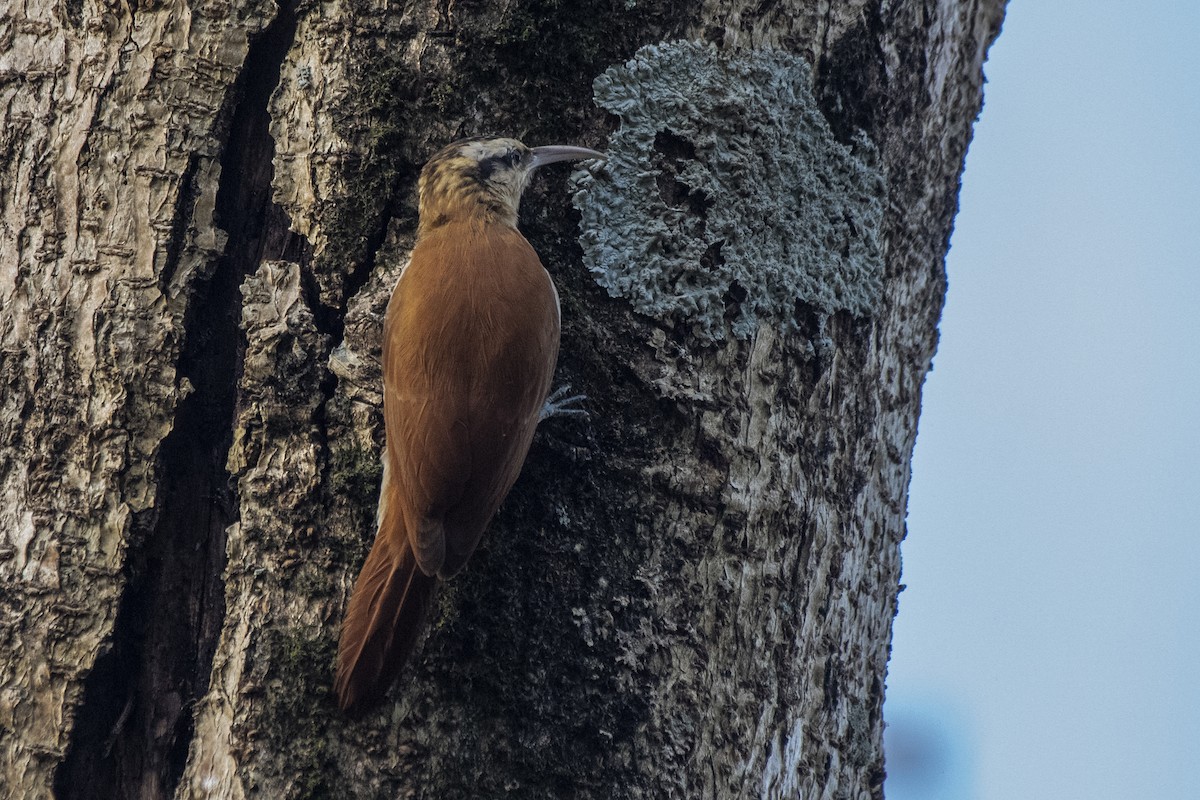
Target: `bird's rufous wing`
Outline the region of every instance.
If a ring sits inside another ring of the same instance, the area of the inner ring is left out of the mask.
[[[384,377],[389,470],[407,522],[405,529],[423,572],[446,576],[460,569],[521,469],[552,377],[558,342],[558,307],[552,282],[525,238],[512,228],[473,229],[468,226],[450,226],[420,240],[392,298],[385,326]]]

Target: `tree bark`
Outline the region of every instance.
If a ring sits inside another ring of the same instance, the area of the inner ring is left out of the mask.
[[[1002,20],[1004,0],[777,2],[638,0],[393,3],[359,0],[121,4],[19,0],[0,15],[0,787],[21,798],[883,797],[882,704],[920,389],[934,353],[959,176],[982,94],[982,62]],[[564,319],[559,381],[588,396],[589,419],[543,423],[521,477],[465,573],[441,587],[428,637],[379,712],[348,722],[329,697],[336,635],[349,590],[372,537],[382,432],[378,353],[383,308],[414,239],[416,176],[425,158],[452,138],[484,133],[611,148],[612,164],[573,180],[548,170],[526,195],[522,227],[559,285]],[[769,161],[733,142],[771,142]],[[760,224],[786,206],[792,228]],[[700,96],[710,115],[674,101]]]

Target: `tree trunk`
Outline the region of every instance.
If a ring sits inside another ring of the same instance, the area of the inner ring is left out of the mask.
[[[116,4],[18,0],[0,15],[0,783],[20,798],[580,797],[882,797],[883,690],[921,385],[933,354],[959,175],[982,93],[982,62],[1003,16],[1003,0],[729,3],[644,0],[391,3],[362,0]],[[590,418],[543,423],[521,477],[465,573],[440,587],[428,636],[381,709],[358,722],[341,718],[329,696],[336,635],[349,590],[372,537],[381,440],[379,346],[382,310],[414,239],[416,174],[425,158],[450,139],[484,132],[609,149],[609,163],[572,179],[549,168],[526,196],[522,227],[559,285],[564,320],[558,381],[586,394]]]

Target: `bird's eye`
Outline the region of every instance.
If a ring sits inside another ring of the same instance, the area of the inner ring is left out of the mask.
[[[511,168],[515,167],[521,159],[519,152],[515,150],[509,150],[504,157],[505,163]]]

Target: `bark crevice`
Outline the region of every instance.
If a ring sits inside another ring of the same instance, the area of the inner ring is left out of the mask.
[[[298,24],[290,2],[251,44],[241,73],[215,126],[224,143],[214,222],[229,234],[225,251],[210,270],[194,279],[183,329],[178,376],[193,388],[177,407],[172,431],[163,441],[158,460],[159,488],[155,507],[137,520],[129,551],[126,587],[108,647],[86,680],[67,755],[55,775],[55,793],[60,800],[85,797],[156,798],[172,796],[184,772],[193,733],[193,706],[205,693],[225,614],[226,529],[239,519],[237,488],[227,468],[246,344],[240,329],[242,283],[264,259],[287,259],[306,265],[312,258],[307,240],[291,231],[287,215],[272,199],[274,143],[269,133],[268,103]],[[191,158],[177,209],[185,227],[174,231],[159,282],[165,292],[174,276],[188,220],[192,219],[198,187],[193,186],[197,159]]]

